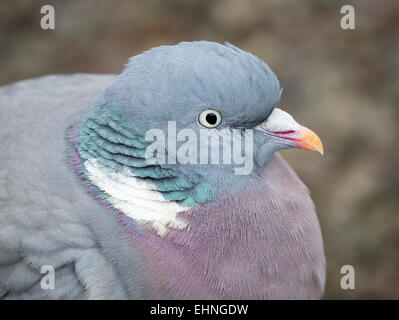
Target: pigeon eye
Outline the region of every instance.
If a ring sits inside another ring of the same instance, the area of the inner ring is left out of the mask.
[[[204,127],[209,128],[215,128],[219,126],[221,124],[222,120],[222,116],[220,112],[214,109],[206,109],[199,114],[198,120],[200,124]]]

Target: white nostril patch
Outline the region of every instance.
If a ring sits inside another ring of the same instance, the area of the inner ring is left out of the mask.
[[[275,108],[266,120],[254,128],[261,131],[275,132],[298,131],[301,127],[294,119],[290,114],[278,108]]]

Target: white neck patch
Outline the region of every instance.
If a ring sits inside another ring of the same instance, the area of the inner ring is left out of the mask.
[[[187,211],[191,209],[190,207],[185,207],[178,204],[174,201],[166,200],[160,192],[156,190],[155,186],[151,183],[140,181],[130,172],[127,169],[123,172],[116,172],[100,164],[94,157],[84,162],[89,180],[107,195],[107,201],[115,208],[119,210],[129,217],[142,224],[150,224],[160,236],[165,236],[170,228],[183,229],[187,227],[187,223],[177,216],[179,212]]]

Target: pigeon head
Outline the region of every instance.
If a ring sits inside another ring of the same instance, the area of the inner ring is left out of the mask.
[[[173,46],[161,46],[132,57],[124,70],[91,108],[79,126],[76,141],[76,146],[81,162],[80,171],[102,200],[136,220],[151,221],[156,229],[162,233],[166,227],[185,227],[176,216],[178,212],[212,201],[219,194],[246,184],[266,167],[269,157],[279,149],[296,148],[323,152],[321,141],[312,131],[300,125],[287,113],[277,107],[282,92],[277,77],[266,64],[251,54],[231,45],[201,41],[197,42],[186,42]]]

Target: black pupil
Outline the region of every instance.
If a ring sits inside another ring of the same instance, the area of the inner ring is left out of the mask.
[[[206,115],[206,121],[211,125],[215,125],[217,121],[217,117],[214,113],[210,113]]]

